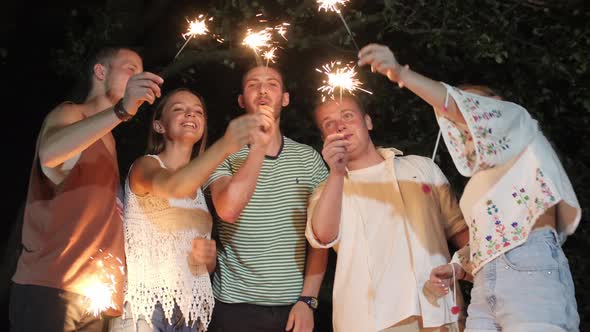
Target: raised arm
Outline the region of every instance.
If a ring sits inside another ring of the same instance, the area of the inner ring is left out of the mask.
[[[339,233],[341,216],[342,201],[344,178],[346,171],[347,156],[346,151],[346,147],[349,143],[344,138],[344,134],[336,133],[327,136],[324,142],[324,146],[322,150],[322,155],[329,167],[329,174],[319,198],[314,198],[315,201],[311,207],[312,212],[311,223],[314,235],[323,244],[330,243],[337,239]]]
[[[433,107],[439,116],[443,116],[454,122],[458,123],[465,124],[465,120],[462,115],[453,99],[449,98],[445,112],[445,100],[447,93],[446,88],[443,84],[415,72],[411,70],[409,66],[401,66],[397,61],[392,51],[387,46],[376,44],[369,44],[360,50],[358,56],[358,65],[370,65],[373,72],[377,72],[386,76],[391,82],[396,82],[401,86],[406,87]]]
[[[134,193],[141,195],[148,193],[164,198],[173,197],[178,198],[194,196],[195,192],[203,185],[209,176],[222,161],[230,154],[238,150],[250,141],[252,134],[261,125],[258,117],[251,115],[245,115],[231,121],[223,137],[217,141],[201,155],[193,159],[186,165],[176,170],[162,169],[154,158],[144,157],[140,159],[130,172],[130,186]]]
[[[231,176],[223,176],[214,181],[210,186],[213,203],[220,218],[225,221],[232,223],[236,221],[250,200],[255,191],[258,178],[266,152],[266,148],[269,143],[274,129],[276,131],[272,109],[262,107],[260,111],[255,115],[262,123],[261,128],[267,128],[264,131],[260,129],[255,131],[253,141],[250,147],[248,156],[244,163],[236,173]]]
[[[83,109],[86,105],[62,104],[52,111],[46,119],[42,129],[39,144],[39,158],[42,166],[50,168],[56,167],[73,157],[79,154],[118,125],[121,121],[115,114],[112,107],[86,118],[83,115]],[[153,103],[156,97],[160,97],[160,90],[159,86],[163,81],[160,77],[148,72],[144,72],[130,77],[127,85],[123,102],[123,106],[128,113],[134,115],[143,102]]]

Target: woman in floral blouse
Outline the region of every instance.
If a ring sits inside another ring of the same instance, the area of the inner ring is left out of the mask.
[[[575,230],[581,217],[581,209],[571,184],[555,152],[539,128],[538,124],[522,106],[506,101],[486,87],[468,86],[457,88],[427,78],[398,63],[390,49],[381,45],[371,44],[359,51],[359,65],[370,65],[373,72],[380,72],[401,87],[406,87],[427,102],[434,108],[444,141],[459,172],[470,178],[459,204],[470,229],[469,245],[456,252],[452,264],[442,265],[432,271],[430,281],[441,296],[447,293],[452,277],[463,278],[468,274],[472,274],[474,285],[469,306],[466,331],[579,331],[579,322],[574,287],[567,260],[560,246]]]

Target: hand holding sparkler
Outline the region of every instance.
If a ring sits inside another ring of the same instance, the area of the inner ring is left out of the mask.
[[[322,156],[329,168],[330,172],[339,175],[345,175],[347,171],[346,167],[348,160],[348,156],[347,149],[350,144],[350,142],[346,139],[345,134],[339,132],[338,128],[334,128],[334,132],[325,137],[322,153]]]
[[[372,72],[377,72],[388,77],[390,81],[398,83],[402,88],[403,84],[401,78],[402,71],[409,69],[409,66],[401,66],[396,59],[392,51],[388,47],[377,44],[369,44],[361,49],[358,54],[358,66],[370,65]]]
[[[324,74],[328,77],[323,81],[324,85],[317,89],[317,90],[322,92],[322,101],[326,101],[326,97],[329,97],[335,100],[334,93],[338,89],[340,96],[340,103],[342,100],[342,93],[347,92],[354,95],[354,91],[359,90],[371,94],[373,92],[361,88],[362,82],[355,77],[357,74],[355,67],[348,64],[344,65],[339,61],[336,61],[322,66],[322,70],[316,68],[316,71]]]

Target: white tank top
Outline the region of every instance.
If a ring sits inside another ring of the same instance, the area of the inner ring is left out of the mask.
[[[125,250],[127,261],[127,282],[125,294],[125,300],[130,302],[133,315],[136,320],[142,314],[149,323],[156,302],[160,302],[167,317],[172,317],[175,301],[180,308],[184,316],[197,322],[199,330],[206,329],[210,321],[214,302],[209,275],[205,265],[194,266],[189,264],[188,258],[192,247],[192,239],[200,237],[210,239],[212,226],[212,218],[200,188],[194,198],[162,198],[149,194],[138,196],[131,191],[128,177],[125,182],[125,201],[124,218]],[[167,168],[157,155],[146,155],[157,160],[162,168]]]

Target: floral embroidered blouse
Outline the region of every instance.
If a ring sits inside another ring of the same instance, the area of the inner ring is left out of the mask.
[[[550,207],[557,205],[557,230],[562,242],[576,230],[581,217],[581,209],[570,181],[551,145],[541,132],[537,123],[524,108],[516,104],[466,92],[443,83],[449,96],[453,98],[466,121],[466,125],[456,123],[441,115],[438,119],[444,141],[459,172],[470,179],[461,198],[460,206],[470,230],[470,244],[456,252],[453,261],[461,263],[466,271],[475,274],[488,262],[525,242],[537,219]]]

